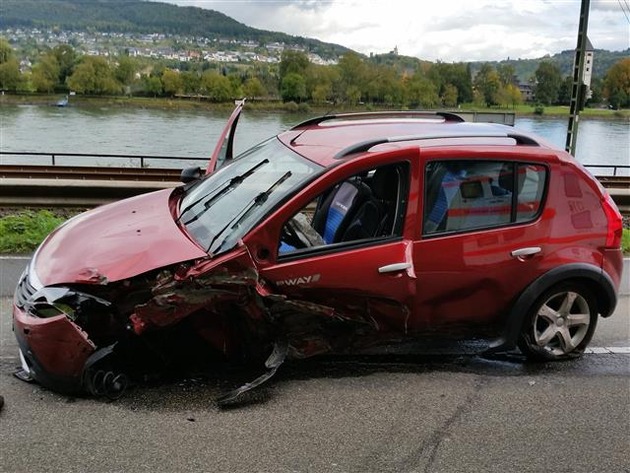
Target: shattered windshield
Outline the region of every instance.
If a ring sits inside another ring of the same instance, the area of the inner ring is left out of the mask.
[[[229,250],[271,209],[281,200],[323,168],[291,151],[277,140],[273,138],[250,149],[232,162],[196,184],[187,190],[180,204],[180,214],[178,218],[193,238],[209,253],[216,254]]]

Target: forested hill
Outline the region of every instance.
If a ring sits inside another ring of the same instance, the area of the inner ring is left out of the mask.
[[[494,61],[488,62],[496,68],[501,65],[508,65],[513,67],[516,74],[522,82],[526,82],[533,76],[541,61],[549,61],[558,67],[563,76],[568,76],[572,75],[575,50],[566,50],[551,56],[534,59],[508,59],[501,61]],[[630,48],[623,51],[611,51],[596,49],[594,51],[593,78],[603,78],[611,66],[620,60],[630,56]],[[480,68],[483,62],[471,62],[471,69],[474,73]]]
[[[97,31],[131,33],[153,33],[176,34],[186,36],[217,37],[240,40],[254,40],[262,43],[281,42],[303,46],[323,57],[336,57],[350,50],[339,45],[321,42],[317,40],[251,28],[219,12],[195,7],[181,7],[164,3],[135,0],[0,0],[0,29],[17,27],[58,28],[62,30],[81,31]]]

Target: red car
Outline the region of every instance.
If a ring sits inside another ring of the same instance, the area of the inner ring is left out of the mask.
[[[80,390],[116,397],[124,390],[130,376],[180,360],[205,361],[211,352],[228,360],[266,360],[267,373],[224,397],[227,402],[269,378],[286,357],[302,358],[325,353],[344,353],[431,336],[486,339],[488,353],[519,349],[531,359],[556,360],[579,356],[590,341],[599,316],[609,317],[615,308],[622,269],[622,217],[602,186],[572,156],[512,127],[486,123],[467,123],[452,113],[392,112],[331,115],[308,120],[232,159],[233,138],[242,104],[233,113],[205,173],[191,168],[181,174],[184,185],[103,206],[73,218],[52,233],[38,249],[17,288],[13,316],[23,366],[20,376],[60,391]]]

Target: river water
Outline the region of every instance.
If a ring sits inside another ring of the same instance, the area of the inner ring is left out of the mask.
[[[0,151],[27,152],[106,154],[121,154],[151,156],[205,157],[210,154],[230,112],[229,111],[189,110],[183,111],[173,110],[67,107],[2,105],[0,109]],[[630,165],[630,126],[628,122],[580,118],[576,157],[583,164],[603,164]],[[283,112],[262,112],[246,110],[240,119],[235,148],[239,152],[306,119],[307,115]],[[525,117],[516,119],[516,128],[533,132],[559,147],[564,149],[568,118]],[[80,164],[81,157],[57,162],[61,164]],[[179,167],[191,164],[179,161],[168,162],[170,166]],[[16,159],[2,156],[3,164],[15,163]],[[153,167],[165,166],[165,162],[148,163]],[[29,163],[50,163],[46,159],[34,160]],[[118,161],[116,165],[126,165]]]

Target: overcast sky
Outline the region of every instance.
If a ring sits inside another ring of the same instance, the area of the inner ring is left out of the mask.
[[[157,0],[184,6],[195,6],[219,11],[249,26],[313,38],[342,45],[364,54],[389,52],[397,46],[400,54],[431,60],[453,61],[498,60],[509,58],[536,58],[576,47],[581,0],[229,0]],[[617,51],[630,47],[630,0],[591,0],[588,35],[595,48]]]

